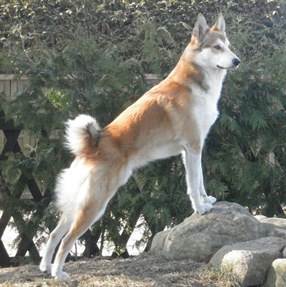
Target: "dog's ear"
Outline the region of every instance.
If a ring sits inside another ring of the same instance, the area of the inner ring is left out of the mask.
[[[211,29],[213,31],[218,31],[225,32],[225,21],[223,15],[220,13],[217,21]]]
[[[197,18],[197,20],[195,24],[195,26],[193,30],[192,36],[196,38],[200,43],[209,29],[209,26],[208,26],[204,16],[200,13]]]

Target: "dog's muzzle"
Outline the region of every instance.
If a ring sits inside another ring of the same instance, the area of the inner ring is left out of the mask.
[[[232,65],[228,67],[224,67],[219,65],[217,65],[217,68],[222,69],[226,69],[226,70],[230,69],[234,69],[237,68],[240,63],[241,62],[239,58],[235,57],[236,58],[233,58],[231,63]]]

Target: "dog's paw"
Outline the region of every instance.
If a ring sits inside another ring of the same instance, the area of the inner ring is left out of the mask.
[[[63,271],[59,272],[53,272],[53,270],[51,274],[55,279],[64,280],[69,279],[70,275],[69,277],[69,274]]]
[[[59,273],[55,276],[54,277],[55,279],[66,280],[70,278],[69,274],[65,272],[64,273],[63,271]]]
[[[215,197],[211,196],[204,196],[203,198],[203,202],[206,203],[213,205],[217,200]]]
[[[49,264],[46,262],[44,261],[46,260],[42,260],[39,266],[40,271],[42,272],[46,272],[50,273],[51,271],[51,264]]]
[[[195,212],[199,214],[200,215],[202,215],[209,212],[212,208],[213,207],[212,204],[208,203],[204,203],[202,204],[198,207],[195,210]]]
[[[59,279],[64,280],[69,278],[69,274],[61,270],[58,270],[57,266],[55,265],[53,265],[51,271],[52,278],[53,276],[55,279]]]

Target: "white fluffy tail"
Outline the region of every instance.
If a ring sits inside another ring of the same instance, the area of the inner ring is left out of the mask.
[[[69,120],[66,124],[66,137],[65,135],[66,140],[65,145],[71,152],[77,156],[83,156],[93,151],[97,144],[99,140],[100,134],[100,128],[96,120],[92,117],[88,115],[79,115],[73,120]]]

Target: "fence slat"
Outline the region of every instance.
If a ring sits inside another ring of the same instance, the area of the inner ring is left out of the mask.
[[[17,209],[17,204],[14,206],[9,206],[9,208],[5,205],[2,206],[3,212],[0,218],[0,266],[8,266],[11,261],[3,243],[1,239],[12,213],[14,218],[17,217],[16,227],[22,238],[17,250],[16,257],[24,257],[29,250],[32,259],[35,263],[39,261],[39,253],[32,239],[33,235],[20,233],[24,225],[31,225],[31,228],[36,232],[39,219],[32,217],[26,224],[26,219],[21,218],[21,214]],[[36,142],[30,132],[22,130],[22,127],[14,126],[13,119],[7,120],[4,113],[0,107],[0,130],[2,130],[0,134],[0,160],[5,161],[7,158],[7,153],[24,153],[25,146],[32,145]],[[23,193],[29,194],[29,199],[38,202],[42,200],[43,196],[39,187],[32,174],[26,177],[25,173],[22,173],[18,181],[21,187],[14,190],[13,190],[3,187],[1,191],[7,200],[20,199]],[[4,97],[9,101],[14,100],[22,89],[26,88],[29,84],[27,77],[17,78],[12,75],[0,75],[0,93],[4,93]],[[42,213],[42,210],[37,210],[37,214]],[[49,202],[47,200],[46,206]]]

